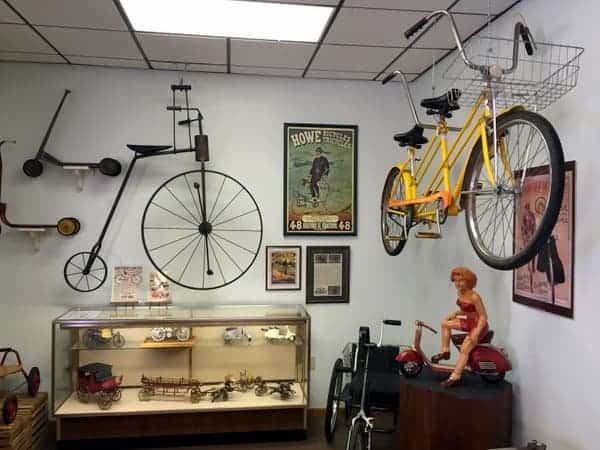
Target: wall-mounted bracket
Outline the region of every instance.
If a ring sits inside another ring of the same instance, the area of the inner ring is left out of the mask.
[[[63,168],[77,176],[77,188],[79,192],[83,191],[85,181],[85,177],[91,169],[93,175],[96,171],[88,166],[65,165]]]

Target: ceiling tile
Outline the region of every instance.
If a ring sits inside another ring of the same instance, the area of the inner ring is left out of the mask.
[[[112,0],[47,0],[43,1],[37,0],[19,0],[12,3],[28,21],[36,25],[45,25],[75,27],[82,27],[117,30],[128,30]]]
[[[408,49],[405,54],[388,69],[388,73],[395,70],[401,70],[406,73],[420,73],[433,64],[433,62],[440,58],[448,52],[444,50],[411,49]]]
[[[19,61],[28,62],[51,63],[67,63],[64,59],[58,55],[54,54],[28,53],[10,52],[6,52],[0,51],[0,60],[5,61]]]
[[[0,2],[0,22],[5,23],[23,23],[23,21],[7,6],[4,2]]]
[[[303,74],[303,69],[278,68],[270,67],[259,67],[237,66],[231,65],[231,72],[237,74],[250,74],[259,75],[278,76],[295,77],[299,77]]]
[[[191,71],[206,72],[223,73],[227,72],[227,65],[209,64],[190,64],[178,63],[155,61],[151,61],[153,68],[163,70]]]
[[[0,51],[32,52],[53,54],[57,53],[49,46],[27,25],[9,24],[0,24]]]
[[[331,45],[323,45],[317,54],[310,68],[335,71],[360,71],[371,72],[378,71],[393,59],[400,51],[400,49],[375,47],[345,46]]]
[[[377,72],[346,71],[334,71],[318,70],[310,69],[306,76],[308,78],[319,78],[332,79],[355,80],[372,80],[377,74]]]
[[[101,57],[126,58],[137,59],[141,57],[140,53],[135,44],[129,32],[111,31],[104,31],[84,29],[63,28],[49,27],[37,27],[41,34],[45,36],[62,54],[69,55]]]
[[[248,1],[258,1],[272,3],[278,3],[299,4],[317,5],[330,6],[336,6],[340,0],[245,0]]]
[[[451,0],[404,0],[400,1],[396,0],[346,0],[343,7],[383,8],[381,9],[399,9],[425,11],[430,11],[442,9],[446,9],[451,4]]]
[[[516,0],[488,0],[484,1],[478,0],[461,0],[452,8],[452,12],[461,12],[478,13],[487,15],[491,11],[492,16],[500,13],[514,4],[519,2]],[[488,8],[491,7],[491,10]]]
[[[304,69],[306,66],[316,47],[316,44],[296,43],[291,43],[271,41],[245,40],[231,39],[231,65],[270,67],[299,68]]]
[[[454,48],[456,44],[451,30],[450,21],[443,16],[424,36],[415,43],[414,48]],[[485,15],[457,14],[454,17],[460,36],[463,41],[475,31],[486,24],[487,19]]]
[[[146,68],[148,67],[144,60],[143,60],[112,58],[83,57],[83,56],[69,56],[68,58],[71,63],[76,64],[90,65],[101,66],[122,67],[135,68]]]
[[[194,62],[212,64],[226,64],[227,60],[226,45],[226,38],[210,38],[206,37],[144,33],[136,33],[143,48],[149,59],[161,61],[180,62]]]

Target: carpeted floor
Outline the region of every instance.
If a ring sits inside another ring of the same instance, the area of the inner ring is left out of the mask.
[[[285,435],[278,436],[266,435],[238,436],[234,439],[230,438],[205,437],[201,436],[181,440],[176,438],[158,438],[143,442],[138,440],[124,441],[107,441],[79,443],[75,445],[62,446],[58,447],[51,441],[47,450],[54,450],[58,448],[93,450],[91,449],[116,450],[124,449],[131,450],[170,450],[174,449],[189,450],[241,450],[330,450],[345,449],[347,432],[343,418],[341,418],[333,443],[329,444],[325,441],[323,418],[317,416],[309,417],[309,428],[304,440],[300,435],[287,440]],[[393,441],[393,435],[387,434],[373,433],[372,450],[389,450],[394,448]],[[381,426],[390,427],[390,421],[388,417],[382,417],[377,419]]]

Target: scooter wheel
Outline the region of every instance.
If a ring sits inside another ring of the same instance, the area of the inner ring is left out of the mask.
[[[25,174],[30,177],[35,178],[40,176],[43,172],[44,167],[41,162],[36,159],[29,159],[23,164],[22,169]]]
[[[100,161],[98,166],[100,171],[103,175],[112,176],[117,176],[121,173],[122,167],[120,162],[114,159],[110,158],[105,158]]]
[[[62,218],[58,221],[57,226],[57,230],[61,235],[66,236],[71,236],[77,234],[80,230],[81,225],[78,219],[71,217],[65,217],[67,218]]]

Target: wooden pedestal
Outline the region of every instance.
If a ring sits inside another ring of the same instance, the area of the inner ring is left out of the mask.
[[[512,385],[504,381],[498,384],[488,384],[478,377],[465,375],[460,385],[450,388],[443,388],[438,384],[446,377],[424,370],[416,379],[402,379],[401,384],[397,436],[398,450],[484,450],[511,446],[512,420]]]
[[[22,417],[31,421],[31,438],[32,450],[43,450],[47,438],[48,416],[48,394],[44,392],[38,392],[34,398],[26,394],[18,394],[18,410],[17,417]]]

